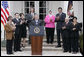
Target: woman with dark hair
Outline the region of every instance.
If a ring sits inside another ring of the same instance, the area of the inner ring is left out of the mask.
[[[27,21],[28,31],[29,29],[29,27],[31,22],[34,18],[35,12],[34,13],[34,8],[32,7],[30,7],[30,9],[29,13],[25,15],[25,17]],[[29,42],[27,43],[31,44],[30,35],[29,36]]]
[[[79,23],[77,21],[77,17],[75,17],[74,16],[73,21],[70,27],[72,28],[70,28],[71,32],[71,46],[73,53],[77,53],[79,51],[78,48],[79,42],[78,44],[79,39],[79,35],[80,27]]]
[[[21,34],[22,42],[22,46],[25,47],[26,37],[26,19],[24,18],[24,14],[22,13],[20,13],[20,21],[22,22],[21,29]]]
[[[13,54],[12,50],[13,40],[14,36],[14,32],[15,28],[16,28],[14,24],[12,24],[12,16],[9,16],[7,20],[7,22],[5,26],[6,36],[6,48],[7,54]]]

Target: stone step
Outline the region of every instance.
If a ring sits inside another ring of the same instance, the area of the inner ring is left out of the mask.
[[[58,39],[54,38],[54,42],[57,42],[57,40]],[[48,40],[44,38],[43,41],[46,42]],[[30,39],[26,39],[26,42],[30,41],[28,40]],[[59,40],[62,42],[62,39]]]
[[[63,48],[61,47],[57,48],[54,46],[48,47],[44,47],[43,45],[42,50],[45,51],[63,51]],[[26,51],[31,51],[31,46],[26,46],[25,48],[21,48],[21,50]],[[5,47],[1,47],[1,51],[6,51],[6,48]],[[79,50],[80,50],[80,49],[79,48]]]
[[[51,47],[43,47],[45,46],[42,47],[43,51],[62,51],[63,50],[62,47],[58,48],[55,48],[55,46]],[[27,51],[31,51],[31,46],[26,46],[25,48],[21,48],[22,50]],[[6,48],[5,47],[1,47],[1,51],[6,51]]]
[[[54,35],[54,39],[57,39],[57,35]],[[46,39],[46,35],[45,36],[44,34],[43,39]],[[27,40],[29,36],[30,35],[27,35]],[[61,38],[62,38],[62,37],[61,36]]]
[[[6,51],[1,51],[1,56],[83,56],[79,51],[77,54],[73,54],[68,52],[64,53],[63,51],[44,51],[43,50],[42,55],[31,55],[31,51],[27,51],[19,52],[13,52],[15,53],[10,55],[6,54]]]
[[[51,43],[47,44],[46,41],[43,41],[43,46],[46,47],[50,47],[58,45],[57,44],[56,40],[55,42],[54,40],[53,44],[49,44]],[[28,42],[26,42],[26,46],[29,46]],[[63,45],[63,43],[60,44]]]
[[[43,51],[62,51],[62,47],[58,48],[55,48],[55,47],[57,44],[57,40],[58,39],[54,38],[54,43],[52,44],[47,44],[46,41],[46,36],[44,36],[43,39]],[[22,48],[22,50],[27,51],[31,51],[31,45],[28,44],[28,38],[26,38],[26,47],[24,48]],[[7,49],[5,47],[1,47],[1,50],[4,51]],[[61,41],[62,42],[62,38]],[[62,45],[62,43],[60,44]]]
[[[48,51],[52,50],[55,51],[57,50],[60,51],[58,50],[62,51],[62,47],[58,48],[54,47],[58,44],[55,42],[52,44],[47,44],[46,42],[42,42],[44,43],[41,45],[43,45],[43,49],[44,51]],[[25,48],[21,48],[26,51],[30,51],[31,49],[31,44],[30,46],[27,42],[26,45],[26,47]],[[6,48],[5,47],[1,47],[1,50],[6,50]],[[62,43],[61,44],[62,46]]]
[[[63,50],[61,46],[61,48],[49,47],[42,47],[43,51],[62,51]],[[27,51],[31,51],[31,46],[29,47],[22,48],[22,50]]]

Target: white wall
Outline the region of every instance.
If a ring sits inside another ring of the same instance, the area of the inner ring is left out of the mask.
[[[56,15],[57,12],[58,14],[58,7],[62,7],[63,8],[63,12],[65,12],[66,14],[67,6],[68,1],[48,1],[48,5],[47,5],[49,8],[49,10],[52,10],[54,15]],[[10,1],[10,12],[13,17],[15,12],[21,13],[22,11],[24,14],[24,1]],[[73,7],[75,16],[79,17],[78,18],[78,22],[83,22],[83,1],[74,1],[73,3]],[[35,11],[38,12],[40,11]]]
[[[82,22],[83,25],[83,1],[74,1],[73,5],[75,6],[73,6],[74,10],[74,14],[78,19],[77,20],[78,22]],[[82,29],[83,30],[83,26]],[[83,33],[83,31],[81,32]]]
[[[56,15],[57,12],[58,14],[58,7],[60,7],[64,8],[63,5],[64,7],[64,2],[62,1],[49,1],[49,10],[52,10],[54,15]]]
[[[1,24],[1,41],[4,40],[4,27],[2,23]]]
[[[24,1],[10,1],[10,12],[13,17],[14,17],[14,13],[18,12],[19,13],[25,12],[24,11],[24,3],[23,5]]]
[[[69,1],[48,1],[47,6],[49,9],[50,10],[52,10],[54,15],[56,15],[57,12],[58,14],[58,7],[62,7],[63,8],[63,12],[67,13],[66,12],[67,8],[67,2]],[[10,12],[13,17],[14,17],[14,13],[18,12],[19,13],[23,12],[24,14],[24,1],[10,1],[10,7],[9,5],[10,9]],[[83,24],[83,1],[74,1],[73,3],[73,7],[75,16],[77,16],[78,20],[78,22],[82,22]],[[2,32],[1,37],[2,39],[4,37]],[[3,31],[3,26],[1,24],[1,28]],[[55,33],[56,35],[56,30]],[[39,12],[38,10],[37,12]],[[38,6],[38,5],[37,4],[37,6]]]
[[[52,10],[54,15],[56,15],[56,13],[58,13],[58,7],[62,7],[63,8],[63,11],[65,13],[67,12],[68,1],[49,1],[47,2],[47,7],[49,10]],[[73,9],[74,9],[74,14],[75,14],[75,16],[77,16],[78,19],[78,22],[82,22],[83,23],[83,1],[73,1]],[[24,1],[10,1],[10,4],[11,5],[10,8],[12,9],[10,11],[11,11],[12,16],[14,16],[14,14],[16,12],[20,13],[23,12],[24,13]],[[35,7],[37,8],[38,7],[40,6],[38,5],[39,1],[35,1],[35,4],[36,4]],[[35,12],[37,12],[37,13],[40,11],[35,10]],[[38,8],[38,10],[40,9]],[[56,32],[55,33],[56,34]],[[37,4],[36,3],[37,3]],[[47,11],[48,11],[48,10]],[[47,12],[48,13],[48,12]]]
[[[77,15],[78,21],[79,22],[83,22],[83,1],[74,1],[74,2],[73,6],[74,4],[73,9],[74,7],[74,13],[76,17]]]

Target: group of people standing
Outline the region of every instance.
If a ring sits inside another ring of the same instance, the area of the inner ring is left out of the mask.
[[[57,16],[52,15],[52,11],[50,9],[48,16],[47,14],[44,20],[45,21],[40,20],[38,14],[34,13],[34,8],[30,8],[30,14],[29,12],[26,16],[22,13],[18,14],[20,13],[15,13],[15,18],[14,18],[11,16],[8,17],[7,21],[8,21],[6,25],[5,24],[6,38],[6,46],[7,54],[13,54],[12,47],[13,45],[14,47],[14,52],[21,51],[22,51],[21,48],[21,46],[25,47],[25,45],[26,39],[25,41],[27,34],[26,26],[27,28],[28,26],[28,30],[30,29],[29,26],[33,25],[34,26],[43,26],[45,24],[46,33],[46,37],[47,41],[46,41],[49,45],[49,43],[53,44],[54,40],[55,23],[55,22],[57,23],[56,27],[57,33],[57,41],[58,45],[55,47],[61,47],[60,34],[62,35],[63,46],[64,52],[70,51],[68,52],[74,51],[72,52],[77,53],[78,51],[78,45],[79,33],[78,33],[80,29],[80,27],[77,21],[77,17],[73,17],[73,21],[71,21],[73,22],[69,21],[68,17],[66,20],[66,14],[62,12],[62,8],[60,7],[59,6],[58,11],[59,13],[55,15]],[[29,34],[29,44],[31,44],[31,38]],[[22,44],[21,42],[22,39]],[[14,40],[14,45],[13,43]]]
[[[57,39],[57,44],[56,48],[59,47],[61,47],[62,46],[61,43],[60,38],[62,38],[63,46],[63,53],[64,52],[68,52],[72,53],[70,52],[77,53],[79,50],[79,31],[81,30],[81,26],[80,25],[77,21],[77,17],[76,17],[72,14],[68,17],[70,18],[66,18],[66,14],[61,11],[63,10],[60,6],[58,9],[58,14],[57,12],[56,16],[52,15],[52,11],[50,10],[48,15],[46,16],[44,20],[45,24],[46,32],[47,43],[49,44],[49,43],[53,44],[54,40],[54,35],[55,27],[55,23],[58,23],[56,25]]]
[[[20,19],[19,17],[19,13],[15,13],[15,17],[14,20],[12,16],[10,16],[8,17],[7,22],[5,26],[6,36],[6,41],[7,39],[6,44],[7,54],[13,54],[12,50],[12,46],[14,46],[14,50],[15,52],[20,51],[21,51],[20,47],[21,49],[21,38],[23,42],[22,41],[22,46],[26,46],[25,45],[26,31],[26,22],[24,16],[24,14],[22,13],[20,13]],[[14,44],[13,42],[14,40]]]
[[[29,13],[26,15],[25,15],[22,13],[18,14],[20,13],[15,13],[15,18],[14,18],[11,16],[8,17],[7,22],[5,26],[6,36],[6,46],[7,54],[13,54],[13,51],[11,50],[14,50],[14,52],[20,51],[21,53],[21,50],[22,52],[21,47],[25,47],[26,46],[25,41],[26,43],[27,33],[26,27],[28,27],[28,31],[30,28],[29,28],[31,25],[36,26],[43,26],[43,21],[39,19],[39,18],[38,14],[34,13],[34,8],[30,8],[30,13]],[[29,39],[28,43],[31,44],[30,34],[28,38],[29,38]],[[14,49],[11,48],[14,47]]]

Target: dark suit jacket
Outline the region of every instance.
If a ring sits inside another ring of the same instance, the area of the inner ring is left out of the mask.
[[[25,17],[27,20],[32,20],[32,16],[30,12],[29,14],[26,14]]]
[[[55,17],[59,16],[60,15],[60,18],[59,20],[55,20],[56,23],[57,21],[56,29],[61,29],[62,27],[63,22],[65,21],[66,15],[67,14],[63,13],[61,15],[59,13],[55,15],[57,16]]]
[[[65,25],[66,29],[62,29],[62,35],[68,37],[70,37],[71,32],[70,34],[70,28],[71,22],[67,22],[69,23],[67,25],[65,21],[62,25],[63,28]]]
[[[33,17],[32,17],[31,13],[29,13],[25,15],[25,19],[26,17],[28,27],[29,27],[30,23],[31,22]],[[34,14],[35,14],[35,13],[34,12]]]
[[[32,21],[31,22],[31,26],[43,26],[44,22],[42,20],[38,20],[38,24],[37,25],[35,20],[34,20]]]
[[[79,23],[78,23],[75,25],[74,26],[72,22],[70,26],[71,33],[71,37],[74,38],[74,36],[77,40],[79,37],[79,32],[81,29]],[[73,28],[76,28],[76,30],[73,30]]]
[[[16,18],[15,18],[12,20],[14,24],[16,23],[15,35],[16,34],[20,34],[20,29],[21,27],[20,22],[21,22],[20,18],[18,22]]]

